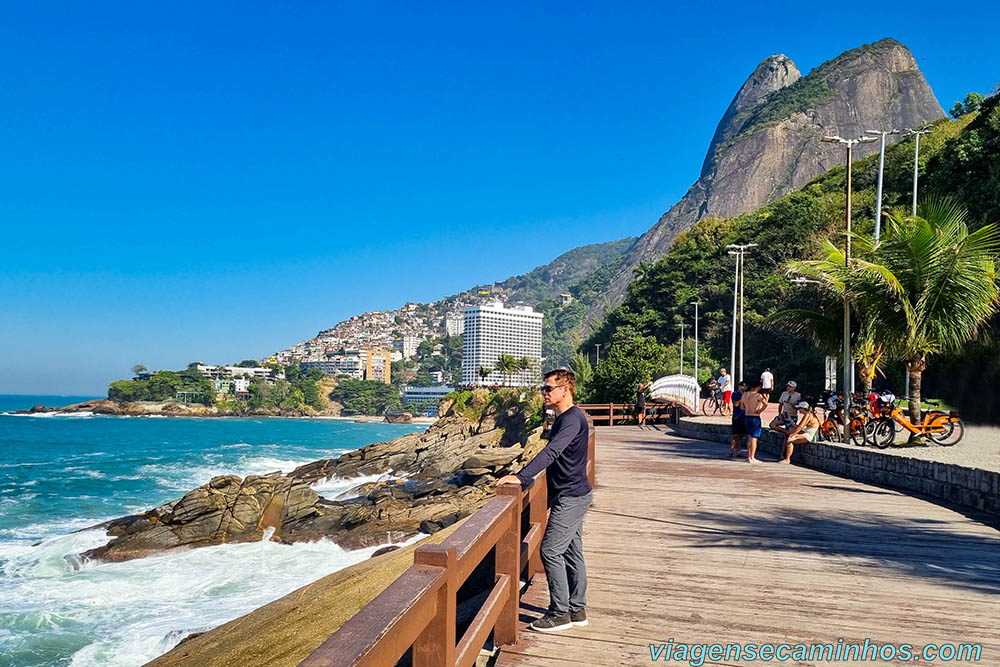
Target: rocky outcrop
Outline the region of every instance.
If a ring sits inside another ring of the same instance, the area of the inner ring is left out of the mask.
[[[819,142],[824,134],[855,138],[867,130],[915,127],[945,115],[908,48],[893,39],[884,39],[876,43],[852,49],[801,77],[793,61],[781,54],[764,59],[739,90],[716,129],[699,178],[680,201],[669,210],[632,247],[608,288],[608,303],[613,307],[620,302],[638,264],[644,261],[653,261],[666,252],[676,235],[706,216],[728,217],[751,211],[805,185],[809,181],[845,160],[842,147]],[[854,151],[856,159],[878,149],[878,144],[859,145]],[[603,305],[588,313],[588,322],[595,323],[603,313]]]
[[[98,399],[60,407],[33,406],[30,410],[18,410],[13,414],[64,413],[88,413],[117,416],[160,416],[193,417],[260,416],[282,417],[339,416],[341,411],[339,406],[333,403],[328,410],[319,411],[306,407],[301,409],[279,408],[257,408],[235,411],[193,403],[179,403],[175,401],[152,401],[120,402],[107,399]]]
[[[494,492],[494,482],[501,476],[521,469],[544,445],[539,428],[529,432],[525,425],[532,408],[484,392],[474,418],[458,413],[452,403],[451,411],[425,431],[374,444],[333,459],[317,460],[284,474],[278,472],[263,476],[219,476],[176,500],[141,514],[120,518],[103,525],[113,539],[107,545],[85,553],[85,557],[106,560],[126,560],[164,551],[235,542],[256,541],[264,537],[288,543],[328,538],[349,549],[402,540],[419,532],[433,533],[476,511]],[[363,484],[337,498],[323,498],[311,486],[333,478],[348,479],[380,475],[380,480]]]

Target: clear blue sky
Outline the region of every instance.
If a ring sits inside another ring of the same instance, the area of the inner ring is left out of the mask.
[[[971,89],[988,93],[1000,79],[1000,55],[981,30],[1000,21],[997,5],[978,5],[974,13],[935,2],[814,6],[810,4],[676,3],[654,2],[449,3],[342,2],[3,3],[0,13],[0,102],[0,393],[99,393],[137,362],[156,368],[184,367],[188,361],[229,362],[268,355],[354,313],[432,299],[530,269],[577,245],[641,234],[695,181],[714,127],[739,86],[763,57],[784,52],[805,72],[849,48],[890,36],[910,47],[945,109]]]

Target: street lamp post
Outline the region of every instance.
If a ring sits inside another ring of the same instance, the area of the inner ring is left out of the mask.
[[[844,379],[843,385],[844,395],[844,442],[849,444],[850,438],[849,426],[851,402],[853,390],[853,363],[850,344],[850,337],[851,331],[850,320],[849,297],[845,287],[844,296],[844,318],[843,333]],[[852,175],[852,148],[859,143],[869,143],[877,140],[873,137],[861,137],[857,139],[844,139],[838,136],[823,136],[822,141],[828,143],[838,143],[846,146],[846,231],[845,240],[845,266],[850,267],[852,199],[851,183]]]
[[[868,134],[878,135],[880,139],[880,152],[877,185],[877,195],[875,221],[873,240],[874,245],[877,246],[880,238],[881,216],[883,189],[883,179],[885,148],[886,136],[890,134],[899,134],[899,130],[893,129],[888,131],[876,130],[867,130]]]
[[[679,373],[683,376],[683,364],[684,342],[684,325],[683,321],[679,324],[680,332],[680,354]]]
[[[596,359],[595,368],[599,365],[600,357],[600,350],[601,344],[595,344],[596,350]]]
[[[743,378],[744,363],[743,330],[744,292],[745,254],[748,249],[758,244],[752,243],[747,244],[730,244],[726,247],[731,249],[730,254],[737,254],[737,288],[734,288],[734,331],[733,354],[733,367],[731,373],[737,382],[741,382]],[[739,331],[739,374],[737,378],[736,374],[735,347],[737,302],[735,293],[738,289]]]
[[[920,136],[932,132],[931,126],[926,126],[920,130],[910,129],[906,130],[904,136],[915,136],[915,152],[913,176],[912,209],[912,216],[916,217],[917,211],[918,175],[919,171],[919,154]]]
[[[698,314],[699,302],[695,301],[696,302],[689,302],[695,307],[694,326],[694,378],[699,381],[698,337],[699,315]]]
[[[730,367],[731,373],[735,373],[736,369],[736,348],[737,326],[738,292],[739,286],[740,264],[741,259],[740,253],[731,250],[727,253],[736,257],[735,275],[734,282],[734,297],[733,304],[732,327],[731,356],[731,362]]]

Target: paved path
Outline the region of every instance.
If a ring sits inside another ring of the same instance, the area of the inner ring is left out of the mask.
[[[944,447],[929,443],[906,444],[907,435],[905,432],[897,436],[898,444],[878,452],[959,465],[1000,472],[1000,426],[967,425],[964,437],[957,445]],[[720,423],[731,424],[731,417],[707,417],[700,415],[688,418],[700,422]],[[770,404],[764,414],[763,422],[766,427],[777,411],[775,404]]]
[[[703,642],[803,643],[871,640],[878,643],[983,643],[980,665],[1000,665],[1000,533],[980,516],[969,516],[926,500],[793,466],[727,461],[724,444],[683,439],[663,430],[628,427],[598,427],[598,488],[585,524],[585,549],[589,570],[589,626],[551,635],[524,630],[519,643],[502,651],[498,665],[650,665],[650,643]],[[539,575],[522,600],[522,622],[532,620],[547,604],[546,580]],[[705,665],[740,665],[776,663],[705,660]],[[815,661],[779,663],[787,665],[837,664]],[[890,664],[929,665],[946,663],[916,661]]]

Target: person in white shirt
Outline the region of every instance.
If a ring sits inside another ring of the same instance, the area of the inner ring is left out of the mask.
[[[765,368],[764,372],[761,375],[761,380],[762,386],[761,393],[768,397],[773,390],[774,386],[774,377],[769,368]]]
[[[769,425],[770,429],[787,435],[797,422],[798,412],[796,406],[802,400],[801,395],[796,389],[798,384],[794,380],[787,383],[786,388],[779,398],[779,413]]]
[[[734,387],[731,376],[727,372],[726,368],[721,368],[718,380],[718,384],[723,396],[723,414],[731,414],[732,407],[731,400]]]

